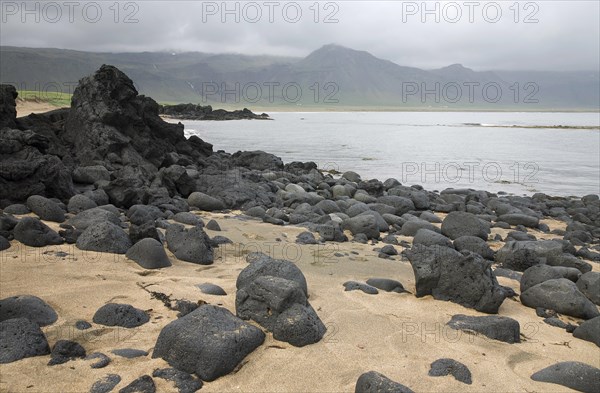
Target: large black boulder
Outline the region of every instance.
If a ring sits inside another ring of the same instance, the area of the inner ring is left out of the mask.
[[[456,330],[471,331],[483,334],[483,335],[492,339],[509,343],[520,343],[520,327],[519,322],[509,317],[495,316],[469,316],[460,314],[453,316],[447,324],[449,327]]]
[[[13,362],[25,358],[29,357],[46,355],[50,353],[50,349],[46,339],[38,324],[26,318],[16,318],[0,322],[0,364]]]
[[[213,246],[211,240],[200,226],[196,226],[190,229],[186,229],[182,225],[174,224],[168,227],[166,233],[167,244],[170,251],[179,259],[183,261],[204,265],[209,265],[213,263],[214,259],[214,255]]]
[[[81,212],[67,220],[66,224],[70,225],[82,231],[86,229],[91,226],[95,226],[102,222],[109,222],[113,224],[118,226],[121,222],[118,216],[112,212],[101,207],[96,207]]]
[[[58,318],[57,314],[53,308],[41,299],[35,296],[27,295],[9,297],[1,300],[0,301],[0,322],[10,319],[19,318],[26,318],[42,327],[53,324]]]
[[[473,214],[468,212],[456,211],[448,214],[444,219],[442,223],[441,230],[443,234],[453,240],[463,236],[475,236],[481,238],[486,241],[490,232],[490,225]]]
[[[579,279],[576,283],[578,289],[596,305],[600,305],[600,272],[590,272],[585,273],[579,277]]]
[[[296,265],[289,261],[285,260],[274,259],[265,254],[257,253],[247,260],[251,263],[240,272],[236,281],[236,288],[240,289],[250,284],[259,277],[268,276],[283,278],[297,283],[305,295],[308,296],[307,282],[302,272]]]
[[[157,340],[152,357],[165,359],[173,368],[190,373],[196,373],[203,381],[210,381],[232,372],[245,357],[263,343],[265,335],[260,329],[247,323],[236,317],[224,308],[210,305],[203,305],[192,312],[170,323],[162,329]]]
[[[463,254],[447,247],[415,245],[405,252],[412,266],[415,275],[416,297],[430,295],[439,300],[451,301],[482,312],[491,313],[497,313],[505,297],[505,292],[499,284],[491,269],[491,262],[485,260],[477,254],[469,253]]]
[[[88,227],[78,238],[76,244],[77,248],[83,250],[119,254],[125,254],[132,245],[129,237],[123,229],[109,222],[104,221]]]
[[[380,231],[376,216],[370,215],[359,215],[354,217],[346,219],[343,224],[344,229],[348,229],[354,235],[355,235],[360,233],[366,235],[368,239],[378,239],[380,236]]]
[[[149,315],[144,311],[127,304],[108,303],[97,310],[93,317],[93,322],[99,324],[107,326],[118,326],[128,328],[132,328],[140,326],[148,322],[149,320]]]
[[[484,258],[488,260],[494,260],[494,252],[489,246],[486,241],[478,237],[472,236],[462,236],[454,240],[454,247],[459,251],[464,251],[464,250],[476,253],[480,255]]]
[[[200,180],[196,183],[198,191],[211,196],[216,199],[222,201],[226,208],[245,210],[257,206],[271,206],[275,199],[274,189],[272,189],[257,176],[253,176],[247,169],[241,168],[235,168],[226,170],[210,167],[203,170],[200,177]]]
[[[89,197],[82,194],[77,194],[72,197],[69,201],[67,207],[68,212],[71,213],[76,214],[81,212],[87,210],[97,207],[97,204]]]
[[[577,327],[573,332],[574,337],[595,343],[600,348],[600,316],[599,316],[583,322],[579,327]]]
[[[51,358],[48,364],[51,366],[65,363],[71,360],[79,358],[85,358],[86,352],[84,348],[78,343],[73,341],[67,340],[60,340],[55,343],[52,349],[51,354]]]
[[[55,202],[49,199],[39,195],[31,195],[27,200],[27,205],[31,211],[37,215],[41,220],[50,221],[61,223],[65,221],[65,211]]]
[[[215,211],[224,210],[226,207],[224,203],[221,200],[200,192],[192,192],[188,197],[188,204],[192,207],[198,208],[199,210],[206,211]]]
[[[508,241],[501,249],[496,252],[495,261],[503,267],[513,270],[520,271],[524,271],[533,266],[539,264],[553,264],[552,262],[561,258],[563,253],[563,248],[560,242],[548,240],[549,241]]]
[[[262,171],[265,170],[271,170],[273,171],[282,170],[284,165],[280,158],[272,154],[266,153],[262,151],[238,151],[231,156],[236,165],[239,166]]]
[[[308,303],[304,292],[297,282],[278,277],[268,276],[261,276],[256,278],[249,284],[238,290],[236,294],[236,312],[239,317],[246,320],[251,319],[255,321],[272,332],[280,314],[292,305],[297,303],[304,306]]]
[[[295,303],[282,312],[279,316],[275,324],[273,331],[273,337],[277,340],[287,342],[297,347],[301,347],[318,342],[322,339],[327,329],[315,311],[310,304],[303,305]]]
[[[128,210],[126,214],[130,221],[134,225],[143,225],[144,223],[157,221],[155,220],[159,219],[164,218],[164,214],[162,212],[159,208],[155,206],[141,205],[132,205]]]
[[[157,269],[172,266],[161,242],[151,238],[146,238],[139,241],[130,248],[126,253],[126,257],[136,262],[137,264],[146,269]]]
[[[581,275],[580,271],[574,268],[544,265],[536,265],[527,269],[523,274],[520,285],[521,293],[532,287],[545,281],[552,279],[566,278],[573,282],[577,282]]]
[[[565,278],[547,280],[530,288],[523,292],[520,296],[522,304],[534,308],[541,307],[546,309],[550,309],[562,314],[584,319],[590,319],[600,315],[596,306],[579,291],[575,283]]]
[[[413,241],[413,245],[420,244],[424,246],[430,246],[437,245],[446,247],[453,248],[453,244],[451,240],[445,236],[432,230],[423,228],[418,230],[415,235]]]
[[[64,241],[58,234],[38,219],[33,217],[23,217],[15,227],[13,231],[14,238],[27,246],[36,247],[43,247],[49,245],[61,245]]]
[[[560,362],[547,367],[531,375],[531,379],[535,381],[551,383],[561,385],[585,393],[597,393],[600,379],[600,369],[580,362]]]

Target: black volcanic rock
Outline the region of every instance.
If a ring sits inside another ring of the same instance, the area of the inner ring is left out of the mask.
[[[37,215],[41,220],[43,220],[61,223],[65,221],[65,212],[59,205],[59,204],[49,199],[42,196],[36,195],[32,195],[27,200],[27,205],[31,211]]]
[[[50,350],[46,338],[38,325],[30,320],[25,318],[15,318],[0,322],[0,364],[13,362],[24,358],[49,354]]]
[[[76,246],[81,250],[120,254],[125,254],[132,246],[130,238],[122,228],[106,221],[102,222],[99,222],[94,225],[87,228],[83,232],[77,239]]]
[[[205,106],[188,103],[190,104],[164,105],[159,106],[159,113],[174,119],[193,120],[214,120],[218,121],[229,120],[255,119],[260,120],[271,120],[268,114],[264,113],[258,115],[246,108],[242,110],[228,111],[221,109],[213,110],[212,106],[208,105]]]
[[[166,368],[162,369],[154,369],[152,376],[156,378],[160,378],[165,380],[174,382],[176,387],[180,393],[193,393],[201,389],[204,383],[199,379],[188,373],[178,370],[174,368]]]
[[[480,255],[466,251],[464,254],[450,248],[441,246],[432,246],[428,247],[418,244],[405,252],[412,266],[415,275],[416,293],[417,298],[432,294],[435,299],[451,301],[486,313],[497,313],[499,308],[506,296],[505,292],[499,284],[491,269],[491,261],[484,260]]]
[[[135,244],[127,251],[126,256],[137,263],[137,264],[146,269],[157,269],[171,266],[171,263],[167,256],[162,244],[157,240],[150,238],[144,238]]]
[[[123,304],[109,303],[98,309],[94,315],[93,320],[95,323],[107,326],[119,326],[127,328],[132,328],[140,326],[148,322],[149,320],[149,315],[144,311],[127,304]]]
[[[10,297],[0,300],[0,322],[11,319],[20,318],[26,318],[42,327],[53,324],[58,319],[58,315],[53,308],[41,299],[35,296],[29,295],[23,295]]]
[[[64,137],[74,148],[75,157],[81,162],[103,161],[110,153],[114,155],[116,161],[122,165],[141,166],[152,165],[156,171],[166,158],[167,153],[180,151],[176,145],[186,142],[182,124],[171,124],[164,121],[159,117],[159,105],[149,97],[139,95],[131,79],[115,67],[104,64],[96,73],[82,79],[73,94],[71,111],[66,121]],[[192,156],[196,159],[207,156],[199,151],[191,151]],[[205,153],[212,150],[207,144]]]
[[[50,366],[62,364],[74,359],[81,358],[85,358],[86,352],[84,348],[78,343],[73,341],[67,340],[58,340],[52,349],[51,354],[51,358],[48,364]]]
[[[124,73],[112,66],[104,65],[96,73],[82,79],[73,94],[71,109],[62,116],[58,116],[60,127],[53,123],[47,126],[56,128],[53,133],[46,129],[23,135],[3,130],[0,139],[7,141],[5,150],[17,156],[12,161],[19,159],[37,149],[44,155],[47,148],[61,156],[49,155],[25,162],[10,170],[3,178],[18,179],[25,178],[28,183],[22,192],[12,197],[0,195],[0,199],[20,200],[29,195],[36,194],[67,199],[74,194],[70,170],[66,172],[60,166],[62,155],[68,157],[70,169],[74,169],[73,178],[80,183],[94,184],[104,191],[116,207],[129,207],[136,204],[169,203],[171,198],[179,194],[186,196],[197,186],[186,174],[185,168],[172,164],[192,165],[197,164],[212,154],[212,145],[206,143],[197,137],[185,138],[182,124],[173,124],[163,121],[158,114],[158,104],[150,98],[139,95],[132,82]],[[62,177],[68,177],[69,184],[62,183]],[[45,176],[36,176],[39,167],[45,169],[39,174]],[[39,120],[36,125],[41,128]]]
[[[63,163],[61,158],[46,153],[49,143],[49,139],[30,130],[19,130],[7,128],[0,128],[0,200],[6,200],[16,202],[23,202],[31,195],[43,195],[49,197],[56,197],[64,200],[69,198],[75,194],[70,171]]]
[[[58,245],[64,242],[62,238],[54,231],[37,218],[31,217],[24,217],[15,227],[13,232],[15,239],[28,246],[35,247],[43,247],[49,245]]]
[[[16,119],[16,103],[17,93],[14,87],[9,85],[0,85],[0,200],[22,202],[32,195],[42,195],[66,200],[75,194],[71,177],[71,171],[63,164],[63,158],[67,151],[59,142],[55,133],[56,129],[52,126],[52,120],[59,121],[61,116],[51,112],[48,116],[40,115],[31,115],[26,118]]]
[[[519,322],[509,317],[495,316],[468,316],[460,314],[453,316],[447,324],[450,328],[457,330],[471,331],[483,334],[485,336],[495,340],[506,342],[511,344],[520,342],[520,327]]]
[[[121,381],[121,377],[116,374],[108,374],[95,382],[90,389],[90,393],[107,393],[112,391],[116,385],[118,385]]]
[[[357,380],[355,388],[355,393],[413,393],[413,391],[407,387],[390,379],[383,375],[374,371],[363,373]]]
[[[166,232],[166,237],[168,249],[179,259],[188,262],[204,265],[209,265],[213,263],[214,259],[214,251],[212,241],[200,226],[196,226],[190,229],[185,228],[179,224],[174,224],[169,226]]]
[[[148,375],[143,375],[132,382],[123,388],[119,390],[119,393],[156,393],[156,387],[154,382],[152,378]]]
[[[595,343],[600,348],[600,315],[584,322],[578,327],[573,331],[573,336],[577,338],[581,339]]]
[[[17,113],[16,110],[16,99],[18,95],[16,90],[14,86],[2,84],[0,87],[0,129],[5,127],[12,128],[16,128],[16,124],[15,121]]]
[[[532,374],[531,379],[535,381],[557,384],[582,392],[589,393],[594,393],[598,391],[598,383],[600,380],[600,369],[580,362],[560,362],[547,367]]]
[[[598,309],[584,294],[580,292],[575,283],[565,278],[550,279],[533,286],[522,292],[520,298],[523,305],[534,308],[541,307],[554,310],[562,314],[584,319],[590,319],[600,315]]]
[[[263,343],[265,336],[262,330],[241,320],[232,314],[226,309],[210,305],[203,305],[185,316],[171,322],[162,329],[157,340],[152,357],[164,359],[173,367],[181,371],[198,375],[203,381],[211,381],[219,377],[232,372],[243,359]]]
[[[436,377],[442,376],[451,375],[457,380],[466,384],[471,385],[472,383],[472,378],[470,370],[463,364],[453,359],[445,358],[436,360],[432,363],[428,375]]]
[[[300,269],[292,262],[285,260],[274,259],[267,255],[262,253],[248,254],[247,260],[250,265],[241,271],[236,281],[236,288],[241,289],[250,284],[258,278],[264,276],[270,276],[277,277],[296,282],[301,288],[305,295],[308,295],[307,283],[304,275]]]

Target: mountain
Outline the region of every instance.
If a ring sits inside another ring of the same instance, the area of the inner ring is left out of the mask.
[[[195,103],[226,107],[295,107],[337,109],[443,109],[514,110],[597,110],[600,106],[600,77],[598,71],[582,72],[508,71],[475,71],[459,64],[433,70],[402,66],[376,57],[369,53],[335,45],[325,45],[303,58],[230,54],[148,52],[134,53],[97,53],[58,49],[40,49],[0,46],[0,82],[14,84],[19,90],[54,91],[70,92],[79,80],[105,64],[115,65],[132,77],[139,92],[165,103]]]

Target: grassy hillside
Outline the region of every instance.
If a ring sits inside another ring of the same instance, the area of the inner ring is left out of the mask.
[[[72,95],[67,93],[57,92],[51,92],[49,91],[45,92],[35,91],[19,90],[18,93],[18,100],[31,101],[42,103],[47,103],[50,105],[58,107],[70,107],[71,103],[71,99]]]

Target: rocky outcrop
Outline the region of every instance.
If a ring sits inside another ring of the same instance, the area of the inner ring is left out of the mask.
[[[16,90],[14,86],[2,84],[0,87],[0,129],[5,127],[12,128],[16,127],[15,119],[16,121],[16,99],[18,95]]]
[[[4,127],[0,132],[0,199],[6,206],[10,201],[17,202],[24,202],[29,196],[38,195],[67,199],[75,194],[71,177],[71,173],[59,157],[45,153],[49,146],[48,138],[28,130],[23,131]]]
[[[271,120],[268,114],[264,113],[258,115],[246,108],[242,110],[228,111],[221,109],[213,110],[212,106],[208,105],[207,106],[197,105],[189,103],[190,104],[166,105],[160,105],[159,110],[160,114],[170,118],[186,120],[215,120],[215,121],[252,119],[261,120]]]
[[[96,73],[81,80],[73,95],[71,110],[66,121],[63,139],[73,145],[75,158],[82,163],[89,164],[107,159],[115,170],[126,165],[145,167],[152,171],[157,171],[162,165],[168,154],[174,152],[190,156],[195,159],[210,155],[212,148],[208,143],[201,151],[194,151],[186,142],[183,131],[183,125],[164,122],[159,116],[159,105],[150,98],[139,95],[131,79],[115,67],[104,64]]]

